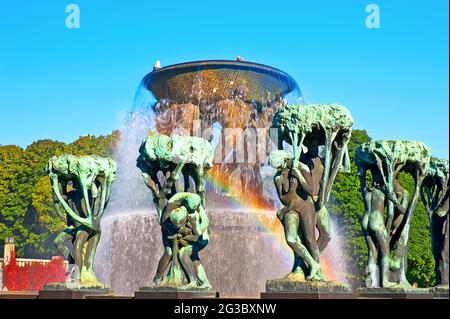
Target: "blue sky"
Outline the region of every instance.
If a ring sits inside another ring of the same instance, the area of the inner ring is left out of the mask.
[[[407,139],[420,140],[430,146],[436,156],[448,157],[449,139],[448,0],[411,1],[393,0],[248,1],[120,1],[70,0],[12,1],[0,0],[0,144],[14,144],[25,146],[38,139],[49,138],[69,142],[84,134],[106,134],[120,126],[122,116],[130,106],[141,79],[152,67],[155,60],[161,60],[162,65],[201,59],[233,59],[239,54],[247,60],[274,66],[287,72],[296,79],[308,103],[339,103],[348,107],[355,118],[355,128],[366,129],[374,139]],[[68,29],[65,25],[66,15],[65,8],[71,2],[80,7],[80,29]],[[365,7],[372,2],[380,7],[380,29],[367,29]]]

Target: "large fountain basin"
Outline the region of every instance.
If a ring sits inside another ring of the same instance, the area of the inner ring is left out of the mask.
[[[178,103],[190,103],[197,104],[201,101],[215,102],[221,100],[233,98],[237,94],[247,103],[257,102],[263,104],[273,101],[295,91],[296,94],[301,95],[298,85],[292,77],[286,73],[273,67],[251,62],[246,62],[222,60],[201,61],[182,63],[168,66],[155,70],[147,75],[145,79],[145,86],[154,96],[158,100],[166,99]]]

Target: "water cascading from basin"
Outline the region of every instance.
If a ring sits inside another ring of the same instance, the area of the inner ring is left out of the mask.
[[[172,66],[151,72],[143,80],[137,92],[133,107],[124,121],[119,142],[114,157],[118,164],[117,179],[108,209],[102,223],[103,232],[95,263],[99,279],[109,284],[116,293],[130,295],[141,287],[150,285],[162,252],[161,235],[150,193],[142,181],[139,169],[135,165],[139,147],[149,130],[172,134],[182,128],[186,134],[195,134],[193,120],[197,121],[203,133],[209,128],[209,139],[217,151],[223,151],[218,140],[223,142],[222,128],[235,124],[235,128],[248,128],[250,123],[242,123],[249,114],[231,109],[246,106],[250,111],[253,126],[267,127],[271,121],[271,116],[278,107],[286,103],[298,103],[302,101],[301,92],[293,79],[282,71],[254,63],[227,61],[203,61]],[[226,296],[247,296],[256,297],[265,289],[265,280],[282,277],[291,270],[293,259],[291,249],[286,245],[281,224],[276,217],[277,198],[272,180],[274,172],[262,161],[252,164],[251,172],[259,174],[257,181],[261,184],[258,189],[259,194],[249,194],[248,190],[242,191],[241,176],[249,165],[245,163],[215,163],[215,170],[210,174],[207,192],[207,212],[211,220],[210,232],[211,238],[209,246],[200,254],[213,287]],[[327,278],[345,281],[345,265],[342,258],[342,241],[334,221],[332,219],[332,241],[324,253],[322,259]],[[333,270],[326,265],[333,264]],[[222,153],[223,157],[231,155]]]

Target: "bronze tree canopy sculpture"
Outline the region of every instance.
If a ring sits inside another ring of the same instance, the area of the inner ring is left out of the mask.
[[[173,287],[183,289],[212,289],[200,260],[198,253],[207,246],[209,239],[208,231],[209,219],[205,212],[205,196],[206,174],[212,166],[213,150],[209,142],[201,138],[193,137],[160,135],[151,133],[144,141],[141,146],[137,164],[141,171],[144,181],[151,191],[161,227],[164,253],[159,262],[156,274],[153,280],[158,287]],[[177,183],[182,176],[184,180],[184,189],[180,190]],[[194,192],[190,192],[190,177],[194,182]]]
[[[278,129],[278,148],[283,148],[283,142],[293,146],[293,156],[284,151],[276,151],[271,153],[270,162],[278,171],[274,181],[281,201],[285,207],[278,215],[284,223],[287,241],[294,250],[295,260],[293,272],[304,273],[307,267],[310,273],[308,279],[324,280],[319,263],[320,254],[326,247],[330,239],[330,226],[329,215],[325,205],[329,199],[332,187],[338,171],[348,172],[350,168],[347,146],[352,131],[353,119],[347,108],[337,104],[314,104],[310,105],[288,105],[280,108],[273,118],[272,127]],[[300,239],[304,237],[307,253],[301,253]],[[315,234],[316,226],[319,232],[319,237],[316,243]],[[296,217],[292,212],[296,212],[300,219]],[[301,235],[297,238],[297,228]],[[305,155],[301,153],[306,149]],[[301,194],[296,198],[296,193]]]
[[[105,284],[98,281],[94,273],[93,266],[96,251],[101,235],[100,222],[110,197],[112,184],[116,177],[116,163],[111,159],[95,155],[78,157],[68,154],[57,157],[53,157],[47,162],[46,171],[51,181],[57,214],[67,226],[65,230],[56,237],[55,244],[63,254],[68,254],[71,267],[67,286],[107,288]],[[70,254],[65,242],[70,240],[73,244],[73,248]]]
[[[449,161],[445,159],[432,158],[425,178],[423,182],[421,190],[422,200],[428,213],[430,221],[430,227],[432,246],[432,251],[435,261],[436,282],[438,286],[445,285],[448,287],[449,283]]]
[[[406,277],[407,263],[407,254],[410,226],[412,215],[416,206],[421,186],[426,174],[430,159],[430,149],[420,142],[396,140],[392,141],[381,140],[365,143],[358,147],[355,153],[355,159],[358,169],[365,208],[365,213],[362,220],[362,226],[369,252],[368,273],[366,284],[367,288],[382,287],[412,288]],[[399,184],[398,175],[401,171],[412,175],[415,182],[414,194],[410,194]],[[367,187],[367,172],[370,172],[371,182]],[[393,259],[390,258],[390,252],[395,249],[395,255]]]

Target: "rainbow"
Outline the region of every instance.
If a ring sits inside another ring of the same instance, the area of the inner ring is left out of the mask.
[[[228,198],[232,203],[243,209],[243,211],[250,215],[258,226],[265,230],[271,239],[266,239],[274,248],[282,262],[288,264],[292,264],[293,260],[293,253],[285,241],[284,231],[282,225],[277,218],[273,218],[275,213],[273,208],[268,208],[266,202],[262,199],[255,196],[250,196],[247,194],[236,194],[238,195]],[[219,174],[208,174],[208,182],[217,185],[223,192],[227,192],[230,188],[228,180]],[[325,256],[322,256],[320,263],[325,276],[326,280],[337,280],[338,276],[329,265],[330,265]]]

